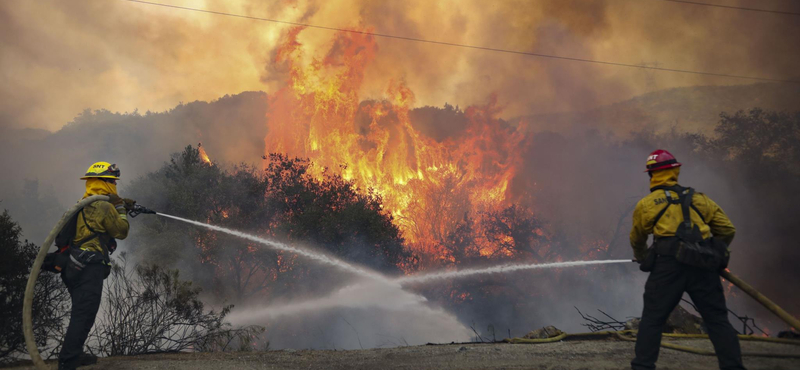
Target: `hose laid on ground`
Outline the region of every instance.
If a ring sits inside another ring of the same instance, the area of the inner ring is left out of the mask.
[[[23,331],[27,348],[32,361],[37,368],[44,370],[48,368],[42,359],[35,341],[32,324],[32,307],[36,282],[40,272],[43,261],[58,234],[64,226],[76,212],[93,202],[100,200],[106,201],[110,198],[104,195],[94,195],[86,198],[80,201],[67,211],[53,229],[42,244],[31,269],[26,288],[23,305]]]
[[[670,349],[707,356],[716,356],[715,352],[692,347],[679,345],[667,342],[661,342],[661,346]],[[786,358],[800,358],[800,354],[781,354],[757,352],[742,352],[742,356],[753,357]],[[620,332],[615,332],[616,337],[622,340],[635,342],[636,338],[627,337]],[[758,340],[754,338],[775,339],[782,339],[780,338],[768,338],[743,335],[738,335],[739,339],[748,340]],[[800,341],[789,341],[793,343],[787,343],[785,339],[784,341],[768,341],[770,342],[790,344],[800,345]],[[663,334],[663,336],[674,337],[681,337],[684,335],[678,334]],[[695,338],[698,336],[708,338],[708,335],[690,335]]]
[[[800,331],[800,321],[785,311],[751,286],[735,275],[726,270],[719,274],[756,300],[796,330]],[[600,332],[569,334],[565,333],[549,338],[537,339],[515,338],[505,339],[504,342],[510,343],[531,344],[548,343],[555,342],[570,338],[574,339],[578,337],[586,338],[615,336],[619,339],[629,341],[635,341],[635,339],[623,335],[636,333],[636,331],[627,330],[615,332]],[[800,341],[787,339],[739,335],[740,340],[762,341],[776,343],[800,345]],[[662,342],[663,347],[697,354],[704,355],[715,355],[715,352],[684,346],[677,345],[672,343]],[[788,354],[748,353],[743,353],[744,356],[786,358],[800,358],[800,355]],[[708,335],[700,334],[677,334],[663,333],[664,337],[708,339]]]
[[[549,338],[536,339],[516,338],[504,339],[503,342],[515,344],[536,344],[557,342],[562,340],[579,339],[599,339],[609,337],[614,337],[621,340],[628,341],[636,341],[636,339],[631,337],[626,336],[626,334],[634,334],[638,331],[630,330],[623,331],[609,331],[569,334],[565,333]],[[779,338],[762,337],[746,335],[738,335],[739,340],[761,341],[775,343],[795,345],[800,345],[800,340],[794,340]],[[716,356],[715,352],[666,342],[662,342],[661,346],[667,348],[701,355],[712,356]],[[741,356],[756,357],[789,358],[800,358],[800,354],[780,354],[743,352]],[[661,336],[675,338],[700,339],[708,339],[708,335],[702,334],[679,334],[665,333]]]
[[[800,331],[800,321],[785,311],[751,286],[735,275],[726,270],[719,274],[725,279],[729,281],[756,300],[796,330]]]

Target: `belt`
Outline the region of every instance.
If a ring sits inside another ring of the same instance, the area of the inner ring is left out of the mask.
[[[678,246],[678,238],[674,236],[669,236],[667,237],[660,237],[654,238],[654,243],[653,248],[655,252],[659,255],[671,256],[675,256],[677,252]]]

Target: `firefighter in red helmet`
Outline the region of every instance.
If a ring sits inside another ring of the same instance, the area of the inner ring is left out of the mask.
[[[727,265],[727,247],[733,239],[736,229],[721,208],[706,195],[677,185],[681,165],[672,154],[665,150],[656,150],[647,157],[646,170],[650,176],[650,194],[638,202],[634,211],[630,241],[636,258],[642,271],[651,272],[645,285],[644,306],[635,348],[636,355],[631,364],[633,370],[654,369],[659,353],[663,327],[669,315],[679,303],[684,292],[688,293],[701,315],[717,354],[720,369],[731,370],[744,370],[737,333],[728,320],[728,313],[718,271]],[[704,259],[691,257],[699,255],[696,250],[719,258]],[[653,245],[648,249],[647,242],[649,233],[654,235]]]

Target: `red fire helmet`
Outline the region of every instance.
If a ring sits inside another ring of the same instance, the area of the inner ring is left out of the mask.
[[[681,163],[678,162],[672,154],[665,150],[658,149],[654,151],[649,155],[647,159],[646,166],[647,170],[644,172],[650,172],[654,171],[667,169],[681,166]]]

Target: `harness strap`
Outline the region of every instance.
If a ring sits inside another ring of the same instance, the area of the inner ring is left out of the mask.
[[[83,209],[80,210],[82,219],[83,217],[83,222],[86,227],[91,233],[90,235],[76,242],[70,244],[70,247],[76,250],[80,250],[81,246],[89,241],[93,240],[94,238],[98,238],[101,246],[108,250],[107,244],[103,239],[102,235],[107,235],[107,233],[99,233],[92,228],[89,224],[87,220]],[[106,253],[100,253],[102,256],[102,262],[108,264],[110,261],[110,259]],[[85,251],[80,254],[83,255]]]
[[[100,236],[95,230],[91,228],[86,220],[86,216],[82,207],[80,214],[83,220],[84,224],[91,233],[90,235],[76,242],[71,242],[70,245],[72,247],[78,249],[84,244],[89,241]],[[102,244],[102,238],[101,240]]]
[[[683,193],[688,189],[692,195],[688,196],[690,208],[697,214],[704,223],[707,223],[704,217],[697,207],[691,202],[694,192],[694,188],[684,188],[676,185],[674,186],[666,186],[662,185],[651,188],[651,191],[664,190],[668,201],[668,204],[658,213],[654,219],[653,224],[655,226],[671,204],[683,204]],[[678,198],[673,198],[669,190],[674,191],[678,194]],[[687,216],[684,212],[684,220],[691,218]]]
[[[683,221],[687,229],[691,229],[691,220],[690,216],[692,199],[694,193],[694,189],[690,188],[684,194],[680,194],[681,200],[681,205],[683,217]]]
[[[680,195],[683,188],[677,186],[671,187],[662,186],[658,186],[653,188],[652,190],[664,190],[667,200],[668,201],[666,205],[656,216],[653,221],[653,226],[655,226],[663,215],[664,215],[666,211],[671,205],[680,203]],[[672,190],[679,194],[679,198],[673,198],[669,190]]]
[[[690,205],[691,209],[695,211],[702,221],[707,224],[707,223],[705,220],[705,219],[702,214],[698,209],[692,202]],[[693,193],[693,188],[692,191]]]

